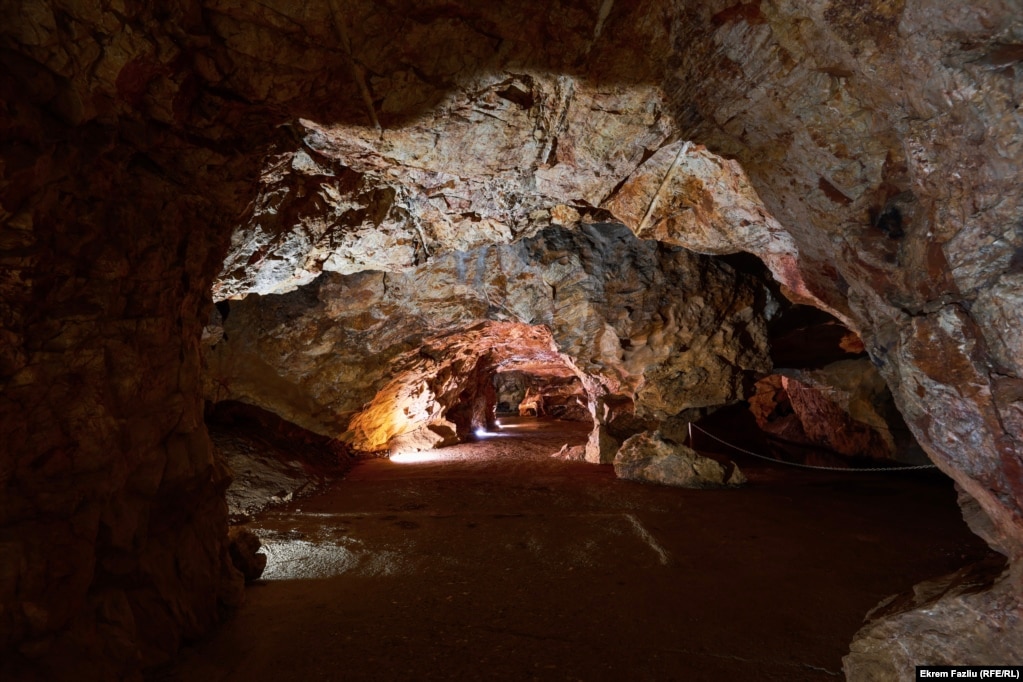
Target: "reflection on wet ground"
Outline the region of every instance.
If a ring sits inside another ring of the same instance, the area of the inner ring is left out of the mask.
[[[258,516],[251,525],[264,541],[269,559],[265,579],[249,589],[246,605],[213,638],[183,652],[180,662],[151,674],[151,680],[568,680],[810,680],[839,678],[842,655],[865,613],[883,598],[925,578],[953,570],[981,552],[981,544],[962,524],[950,484],[937,476],[868,474],[780,472],[760,463],[738,461],[752,482],[740,490],[680,490],[619,481],[610,468],[551,458],[564,445],[585,442],[585,426],[518,420],[500,436],[440,450],[437,459],[405,464],[382,460],[364,461],[322,494]]]

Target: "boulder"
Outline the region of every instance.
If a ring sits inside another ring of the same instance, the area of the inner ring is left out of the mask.
[[[744,475],[733,463],[726,466],[715,460],[699,454],[687,446],[666,441],[656,432],[646,432],[629,437],[622,445],[613,461],[616,474],[621,478],[629,480],[690,488],[709,488],[737,486],[746,482]]]
[[[459,441],[455,425],[442,419],[427,424],[412,431],[393,436],[387,443],[387,448],[390,454],[397,454],[423,451],[455,444]]]

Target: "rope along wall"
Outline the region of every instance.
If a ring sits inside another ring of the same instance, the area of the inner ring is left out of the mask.
[[[789,462],[766,456],[750,451],[732,444],[710,433],[701,427],[689,422],[689,433],[690,447],[693,447],[693,429],[697,430],[714,440],[726,446],[750,456],[775,463],[801,468],[815,470],[849,472],[888,472],[933,469],[937,468],[934,464],[911,466],[860,468],[853,468],[818,466]]]

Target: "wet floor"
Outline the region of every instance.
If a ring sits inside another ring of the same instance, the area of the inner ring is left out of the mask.
[[[269,558],[265,579],[247,589],[247,603],[213,637],[183,652],[175,664],[152,673],[152,681],[433,680],[840,680],[841,660],[865,613],[882,599],[921,580],[953,570],[984,551],[961,521],[950,482],[935,475],[803,472],[737,459],[752,482],[739,490],[682,490],[619,481],[611,468],[551,458],[563,443],[584,443],[587,430],[555,422],[516,420],[498,436],[432,453],[437,459],[404,463],[364,461],[323,494],[259,516],[251,525],[264,540]]]

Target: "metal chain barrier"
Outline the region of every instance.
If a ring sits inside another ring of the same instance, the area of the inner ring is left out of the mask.
[[[774,463],[807,469],[829,471],[852,472],[880,472],[903,471],[933,469],[937,468],[934,464],[909,466],[862,468],[853,468],[817,466],[785,461],[759,454],[734,445],[710,433],[701,427],[689,422],[690,448],[694,444],[692,432],[694,428],[716,441],[735,450],[754,457]]]

